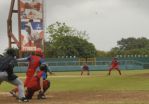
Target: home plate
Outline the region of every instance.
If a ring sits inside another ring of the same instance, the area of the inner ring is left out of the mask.
[[[10,92],[0,92],[0,95],[5,95],[12,96],[8,93]]]
[[[103,95],[97,95],[95,96],[101,97]]]

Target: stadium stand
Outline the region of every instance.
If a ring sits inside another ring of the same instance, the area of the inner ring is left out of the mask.
[[[97,70],[95,71],[102,70],[107,70],[109,67],[110,66],[112,57],[99,57],[97,58],[92,58],[92,59],[90,58],[86,60],[87,59],[82,60],[84,59],[76,58],[47,58],[46,61],[49,67],[52,71],[76,71],[81,70],[81,68],[82,64],[87,62],[88,66],[89,64],[90,70]],[[124,70],[139,69],[149,69],[149,57],[120,57],[118,58],[120,62],[120,69]],[[26,62],[20,62],[22,63],[18,63],[18,66],[14,68],[16,69],[13,71],[18,72],[25,72],[27,68],[28,63]]]

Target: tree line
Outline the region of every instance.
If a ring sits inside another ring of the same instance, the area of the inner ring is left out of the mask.
[[[126,38],[122,38],[121,40],[117,41],[117,46],[113,48],[108,52],[104,52],[98,51],[98,55],[103,56],[113,56],[120,55],[125,56],[129,55],[138,56],[136,55],[145,56],[149,56],[149,39],[148,39],[144,37],[134,38],[136,37],[130,37]]]
[[[47,33],[49,34],[49,38],[47,42],[46,40],[46,52],[45,50],[46,56],[50,57],[67,56],[86,57],[112,57],[118,55],[149,55],[149,39],[148,39],[144,37],[135,38],[135,37],[122,38],[121,40],[117,41],[117,46],[112,48],[111,50],[107,52],[107,51],[96,50],[96,49],[93,43],[91,43],[87,40],[89,39],[88,35],[86,31],[79,31],[69,26],[68,26],[64,23],[56,22],[56,23],[49,25],[47,29]]]
[[[67,57],[65,56],[71,57],[75,56],[76,57],[84,57],[82,58],[91,57],[95,57],[96,55],[96,49],[93,43],[88,42],[88,35],[86,31],[79,31],[69,26],[68,26],[64,23],[56,22],[56,23],[49,25],[47,29],[47,34],[48,32],[49,36],[48,40],[46,40],[45,45],[45,53],[47,57]]]
[[[94,44],[88,41],[89,40],[89,36],[86,31],[81,31],[77,30],[72,27],[69,26],[64,23],[56,22],[56,23],[49,25],[46,30],[47,30],[46,33],[48,34],[48,38],[45,39],[45,50],[44,52],[47,58],[69,57],[71,57],[87,58],[94,57],[113,57],[119,55],[148,55],[149,57],[149,39],[148,39],[144,37],[135,38],[135,37],[122,38],[121,40],[117,41],[117,46],[112,48],[110,51],[106,51],[98,50],[95,48]],[[18,50],[16,47],[17,54],[19,54]],[[28,53],[23,53],[23,57],[24,56]]]

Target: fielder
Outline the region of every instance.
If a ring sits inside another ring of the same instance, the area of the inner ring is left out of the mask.
[[[87,75],[90,75],[89,71],[89,67],[85,62],[83,66],[82,65],[81,75],[83,75],[83,72],[86,71],[87,71]]]
[[[120,73],[118,74],[121,75],[121,72],[119,68],[119,62],[116,57],[114,57],[111,63],[111,66],[110,66],[108,75],[111,75],[111,71],[115,69],[116,70]]]

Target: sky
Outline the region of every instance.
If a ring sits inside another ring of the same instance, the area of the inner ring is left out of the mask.
[[[55,23],[56,21],[63,22],[64,22],[69,26],[81,31],[86,31],[89,35],[89,42],[93,43],[95,46],[97,50],[109,51],[112,48],[117,46],[117,41],[121,40],[123,38],[134,37],[138,38],[139,37],[144,37],[149,38],[149,8],[148,3],[149,5],[149,0],[44,0],[45,2],[45,12],[45,25],[46,27],[51,24]],[[8,16],[9,8],[11,0],[0,0],[0,45],[0,53],[3,53],[6,48],[8,47],[7,30],[7,24],[6,26]],[[16,35],[17,33],[17,15],[13,15],[13,22],[14,26],[13,30]]]

